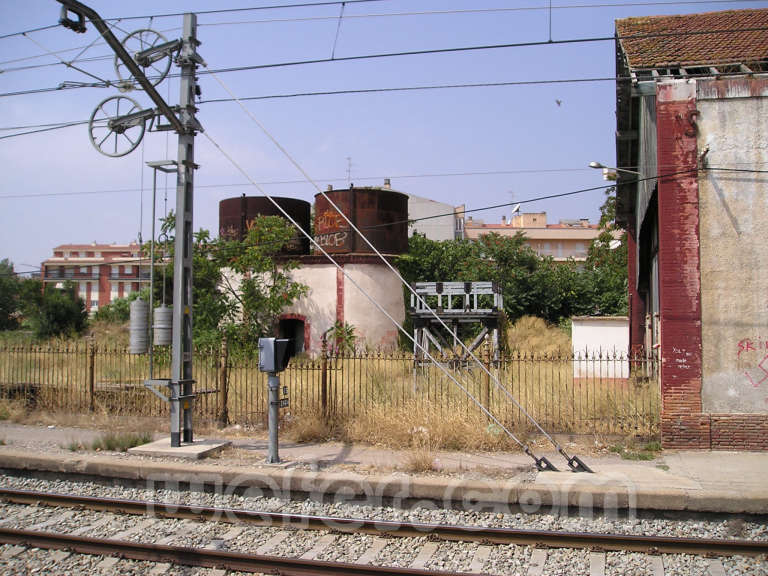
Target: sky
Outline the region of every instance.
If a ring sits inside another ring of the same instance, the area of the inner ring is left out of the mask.
[[[765,7],[768,2],[742,1],[712,2],[545,0],[382,0],[287,8],[250,9],[289,4],[285,1],[123,1],[91,0],[84,2],[109,22],[119,40],[140,29],[152,29],[170,40],[181,37],[182,12],[221,11],[198,15],[199,52],[210,70],[411,51],[531,43],[536,45],[283,66],[210,74],[200,68],[201,99],[198,116],[206,135],[195,139],[194,229],[218,230],[218,202],[242,194],[261,195],[211,141],[233,158],[270,195],[312,200],[317,189],[303,177],[294,162],[322,188],[381,185],[386,177],[398,191],[476,210],[504,203],[509,206],[475,212],[473,217],[496,223],[519,201],[523,212],[547,212],[549,222],[585,218],[596,223],[605,194],[599,190],[551,200],[535,198],[604,185],[600,171],[587,167],[592,160],[615,166],[615,47],[613,41],[561,42],[613,37],[615,18]],[[148,130],[135,150],[119,159],[103,155],[91,144],[87,124],[19,136],[42,125],[87,121],[102,100],[119,95],[133,98],[141,108],[153,107],[144,91],[119,92],[115,87],[79,87],[32,93],[41,89],[117,79],[111,51],[89,22],[83,35],[59,26],[22,35],[14,34],[57,24],[61,5],[53,0],[0,1],[0,245],[0,259],[9,258],[19,273],[35,270],[62,243],[124,243],[151,236],[152,172],[145,162],[176,158],[176,135]],[[306,96],[245,101],[241,102],[288,154],[284,153],[237,103],[214,100],[320,92],[491,83],[519,83],[514,85]],[[157,217],[175,205],[175,177],[158,176]],[[178,103],[179,79],[169,76],[156,89],[172,106]],[[60,63],[80,55],[70,68]]]

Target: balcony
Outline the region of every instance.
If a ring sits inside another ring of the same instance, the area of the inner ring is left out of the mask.
[[[112,271],[110,275],[110,279],[114,281],[147,282],[150,280],[150,271],[142,271],[138,273],[132,272],[125,272],[121,274],[116,272]]]
[[[100,277],[100,273],[91,271],[86,273],[82,273],[77,270],[73,269],[57,270],[59,269],[46,269],[42,280],[64,280],[81,281],[96,280]]]

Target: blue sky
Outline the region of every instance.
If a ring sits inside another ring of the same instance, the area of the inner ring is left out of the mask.
[[[529,199],[603,184],[599,171],[586,168],[591,160],[614,164],[615,83],[608,81],[321,96],[250,101],[244,104],[320,185],[346,186],[348,169],[355,185],[377,185],[387,176],[397,190],[472,209],[508,202],[523,202],[522,211],[547,211],[550,223],[567,218],[597,219],[604,196],[598,191],[550,201],[525,202]],[[765,7],[767,2],[643,3],[582,8],[588,1],[555,0],[550,18],[549,1],[385,0],[347,5],[339,28],[340,5],[199,15],[199,52],[211,69],[329,58],[335,48],[335,57],[484,45],[612,37],[615,18]],[[147,240],[151,224],[152,172],[143,162],[176,157],[175,135],[148,131],[137,149],[121,159],[101,155],[91,146],[85,125],[31,135],[0,139],[0,258],[11,258],[18,271],[32,270],[61,243],[122,243],[137,239],[140,230]],[[586,42],[304,65],[220,74],[221,80],[239,97],[325,91],[455,84],[610,78],[615,74],[614,42]],[[270,194],[312,200],[315,190],[235,103],[201,103],[198,117],[207,132]],[[98,38],[90,23],[85,35],[60,28],[0,39],[0,94],[54,87],[64,82],[94,82],[90,76],[61,65],[19,70],[13,68],[58,62],[45,52],[85,46]],[[0,137],[15,133],[10,127],[87,120],[101,100],[120,93],[114,88],[82,88],[15,96],[0,96]],[[234,196],[258,194],[205,137],[196,141],[195,228],[218,229],[218,201]],[[273,5],[281,2],[136,1],[129,3],[92,0],[86,3],[106,18]],[[4,0],[0,5],[0,36],[57,23],[61,6],[53,0]],[[180,35],[181,16],[120,21],[117,37],[141,28],[153,28],[172,40]],[[116,78],[111,58],[75,64],[103,79]],[[200,76],[203,101],[227,97],[225,90],[209,75]],[[172,105],[178,102],[178,79],[166,79],[157,89]],[[109,47],[97,43],[84,54],[85,58],[111,55]],[[474,216],[496,222],[510,209],[491,209]],[[175,205],[175,177],[167,181],[168,206]],[[159,178],[158,213],[162,213],[166,178]],[[148,108],[151,100],[141,91],[126,94]]]

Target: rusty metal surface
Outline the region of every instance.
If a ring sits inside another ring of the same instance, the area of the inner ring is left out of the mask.
[[[370,188],[353,188],[346,190],[333,190],[325,193],[380,252],[387,254],[399,254],[407,251],[408,245],[407,221],[408,217],[408,195],[386,189]],[[321,193],[315,196],[315,239],[328,253],[369,253],[373,252],[364,240],[351,229],[349,225]]]
[[[0,499],[8,502],[80,508],[140,515],[148,514],[168,518],[205,520],[300,529],[329,530],[348,533],[364,533],[404,537],[421,537],[426,535],[443,541],[471,541],[505,545],[509,544],[543,546],[558,548],[598,548],[606,550],[623,550],[650,553],[679,553],[722,556],[768,554],[768,541],[753,540],[684,538],[678,537],[595,533],[461,526],[305,515],[194,506],[165,503],[59,494],[0,488]],[[4,537],[0,531],[0,541]]]
[[[219,201],[219,237],[230,240],[238,240],[242,241],[253,224],[254,219],[259,216],[284,216],[267,197],[242,196]],[[305,231],[310,232],[310,206],[309,202],[293,198],[279,197],[272,197]],[[296,230],[295,241],[282,253],[289,254],[309,254],[309,240]]]

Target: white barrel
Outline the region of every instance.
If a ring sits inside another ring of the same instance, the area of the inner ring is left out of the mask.
[[[172,344],[172,308],[162,305],[154,309],[154,337],[153,344],[159,346],[166,346]]]
[[[145,354],[148,350],[148,303],[140,299],[137,299],[130,303],[130,343],[129,352],[132,354]]]

